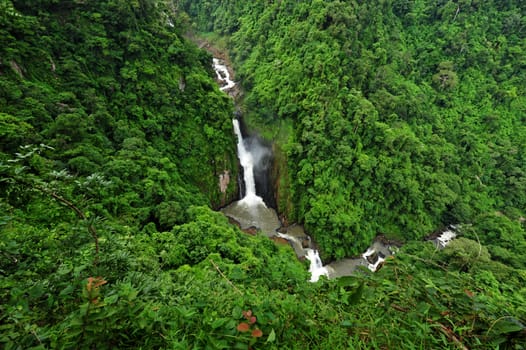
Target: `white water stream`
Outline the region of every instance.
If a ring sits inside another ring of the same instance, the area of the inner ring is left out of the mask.
[[[217,58],[213,58],[213,63],[216,74],[221,86],[220,85],[220,90],[225,91],[230,89],[234,87],[235,86],[235,82],[231,79],[230,74],[228,70],[228,68],[221,60]]]
[[[311,277],[310,282],[317,282],[322,275],[328,277],[329,277],[329,272],[327,267],[323,266],[321,259],[317,250],[307,249],[306,252],[306,257],[310,262],[309,273],[310,271]]]
[[[240,130],[239,122],[237,119],[233,119],[233,123],[234,131],[238,139],[237,147],[238,155],[240,163],[243,168],[243,172],[245,188],[245,194],[240,202],[245,204],[248,206],[253,207],[262,205],[262,206],[266,207],[265,203],[261,197],[257,196],[256,192],[256,188],[254,174],[254,158],[251,152],[246,149],[242,134]]]
[[[240,164],[243,168],[243,181],[245,185],[245,192],[243,197],[238,201],[232,203],[221,210],[225,215],[238,222],[241,229],[249,229],[256,228],[269,237],[275,236],[277,230],[281,224],[274,209],[268,208],[262,198],[256,194],[256,189],[254,171],[256,164],[262,157],[264,153],[261,149],[252,145],[252,148],[257,148],[256,156],[247,146],[242,134],[238,119],[233,119],[233,128],[237,138],[237,152],[240,160]],[[214,58],[213,63],[221,90],[224,91],[230,90],[235,87],[235,83],[232,79],[228,69],[224,62],[218,59]]]
[[[377,260],[373,263],[369,263],[369,257],[373,255],[376,251],[373,247],[369,247],[366,252],[362,254],[362,258],[368,263],[367,267],[372,271],[376,271],[378,267],[381,263],[385,261],[385,258],[381,256],[377,256]]]
[[[458,235],[453,231],[456,228],[453,226],[451,226],[451,229],[448,229],[442,232],[442,234],[435,239],[436,244],[437,248],[441,249],[445,247],[453,239]]]

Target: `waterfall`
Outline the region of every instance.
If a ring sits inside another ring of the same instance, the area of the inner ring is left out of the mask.
[[[362,254],[362,258],[366,260],[367,260],[368,257],[375,253],[375,249],[371,247],[369,247],[366,252]]]
[[[216,72],[217,78],[221,84],[220,90],[225,91],[230,89],[234,87],[235,86],[235,82],[231,80],[229,72],[227,66],[220,61],[219,59],[215,58],[213,58],[213,62],[214,68]]]
[[[233,123],[234,131],[238,140],[237,146],[238,156],[240,163],[243,168],[245,191],[244,197],[240,200],[240,204],[246,205],[250,207],[262,206],[266,208],[266,206],[262,198],[256,194],[256,184],[254,170],[258,163],[262,163],[268,153],[268,150],[256,143],[251,143],[250,150],[247,146],[240,129],[239,121],[234,118]],[[213,64],[221,90],[224,91],[232,89],[236,84],[231,78],[228,68],[223,61],[217,58],[213,58]]]
[[[309,272],[311,273],[311,277],[310,282],[317,282],[322,275],[329,277],[329,273],[327,267],[323,266],[322,262],[320,258],[317,250],[307,249],[306,252],[306,257],[310,262]]]
[[[277,232],[277,236],[281,238],[283,238],[289,241],[291,244],[296,245],[300,247],[302,247],[302,244],[299,239],[293,236],[279,232]]]
[[[236,119],[233,120],[234,131],[237,137],[238,141],[237,145],[238,155],[240,163],[243,168],[245,188],[245,194],[241,201],[241,202],[250,206],[255,206],[262,205],[266,207],[261,197],[257,196],[256,191],[255,181],[254,174],[254,158],[251,152],[247,150],[240,130],[239,121]]]
[[[446,247],[450,242],[452,240],[457,236],[456,232],[454,230],[457,228],[453,225],[450,225],[449,228],[444,231],[435,239],[435,243],[437,247],[437,248],[442,249]]]
[[[259,189],[259,179],[264,178],[266,167],[271,156],[271,149],[267,146],[261,143],[257,137],[251,137],[245,140],[241,132],[238,119],[233,119],[233,125],[234,131],[237,137],[237,151],[241,166],[243,167],[243,181],[245,185],[245,192],[240,200],[232,203],[221,210],[225,215],[239,223],[239,226],[243,229],[255,229],[269,237],[275,236],[277,230],[281,225],[278,217],[274,209],[266,206],[263,198],[256,194],[256,181]],[[222,91],[227,91],[232,98],[235,94],[235,82],[231,79],[229,71],[225,64],[221,59],[213,58],[213,66],[216,73],[218,82]]]
[[[262,198],[256,195],[256,189],[254,173],[255,160],[253,155],[247,148],[241,132],[239,122],[237,119],[233,119],[233,127],[238,140],[237,147],[238,155],[240,163],[243,168],[245,188],[245,194],[240,202],[251,207],[262,205],[266,207]],[[217,58],[213,58],[213,65],[220,85],[220,90],[225,91],[235,87],[235,82],[231,80],[229,71],[226,65],[222,61]]]

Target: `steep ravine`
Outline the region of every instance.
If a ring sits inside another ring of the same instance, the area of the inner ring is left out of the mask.
[[[347,258],[324,265],[321,260],[312,240],[305,232],[301,225],[284,223],[278,218],[278,214],[264,194],[269,195],[268,189],[273,187],[269,182],[279,183],[280,178],[272,178],[268,176],[272,161],[272,152],[274,148],[264,142],[256,135],[248,136],[242,132],[240,117],[242,117],[240,113],[236,113],[232,123],[237,140],[237,150],[240,166],[240,176],[238,180],[240,189],[240,199],[221,209],[222,212],[247,232],[255,232],[259,231],[272,239],[285,239],[291,245],[299,259],[306,259],[310,261],[311,282],[315,282],[323,275],[332,278],[344,276],[353,274],[359,266],[364,266],[372,271],[376,271],[387,257],[395,254],[398,247],[395,242],[391,242],[382,236],[376,237],[369,248],[359,257]],[[212,60],[220,88],[234,98],[232,91],[236,91],[236,84],[231,77],[231,68],[227,67],[226,61],[217,57]],[[442,248],[456,235],[452,230],[446,230],[434,238],[437,247]],[[255,184],[259,178],[260,185]]]

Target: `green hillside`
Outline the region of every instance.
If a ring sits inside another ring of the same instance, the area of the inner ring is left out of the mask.
[[[201,31],[213,30],[228,37],[236,65],[237,77],[246,89],[245,108],[271,130],[282,119],[293,121],[294,131],[285,146],[291,183],[290,201],[295,206],[287,215],[304,223],[320,244],[326,257],[337,258],[362,252],[378,232],[405,239],[417,239],[443,225],[474,222],[498,210],[514,221],[525,215],[526,201],[526,126],[525,119],[526,54],[525,5],[517,1],[385,1],[256,1],[242,6],[223,1],[188,1],[186,8]]]
[[[521,1],[432,0],[338,1],[250,1],[0,0],[0,349],[523,349],[526,342],[526,227],[525,6]],[[364,269],[353,276],[309,284],[307,263],[297,260],[293,250],[261,236],[246,235],[214,209],[237,198],[237,181],[231,181],[226,194],[220,191],[217,177],[227,169],[237,179],[236,141],[232,131],[233,101],[216,86],[211,56],[184,38],[187,32],[214,32],[225,40],[245,96],[239,103],[249,122],[267,135],[275,135],[279,173],[278,210],[291,221],[302,222],[318,244],[325,260],[360,254],[379,232],[406,243],[376,274]],[[450,223],[462,224],[461,236],[440,252],[422,237]]]

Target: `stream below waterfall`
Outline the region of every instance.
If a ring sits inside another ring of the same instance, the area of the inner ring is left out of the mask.
[[[296,224],[283,228],[275,210],[267,205],[261,196],[257,194],[256,183],[256,177],[257,169],[271,157],[271,148],[259,142],[254,142],[243,135],[238,118],[233,120],[233,129],[237,139],[237,152],[241,167],[242,176],[239,180],[242,184],[240,191],[241,195],[239,200],[221,209],[222,213],[237,223],[241,229],[259,231],[270,238],[278,237],[287,240],[295,252],[298,258],[310,260],[311,282],[316,282],[322,276],[334,278],[353,274],[359,266],[364,266],[374,272],[387,257],[396,254],[397,247],[378,236],[369,247],[360,257],[352,258],[347,258],[333,262],[327,265],[323,265],[318,252],[315,248],[310,237],[305,232],[301,225]],[[214,57],[213,64],[221,90],[229,94],[236,84],[231,78],[229,70],[224,61]],[[452,239],[456,236],[453,230],[447,230],[433,239],[437,248],[443,248]]]

